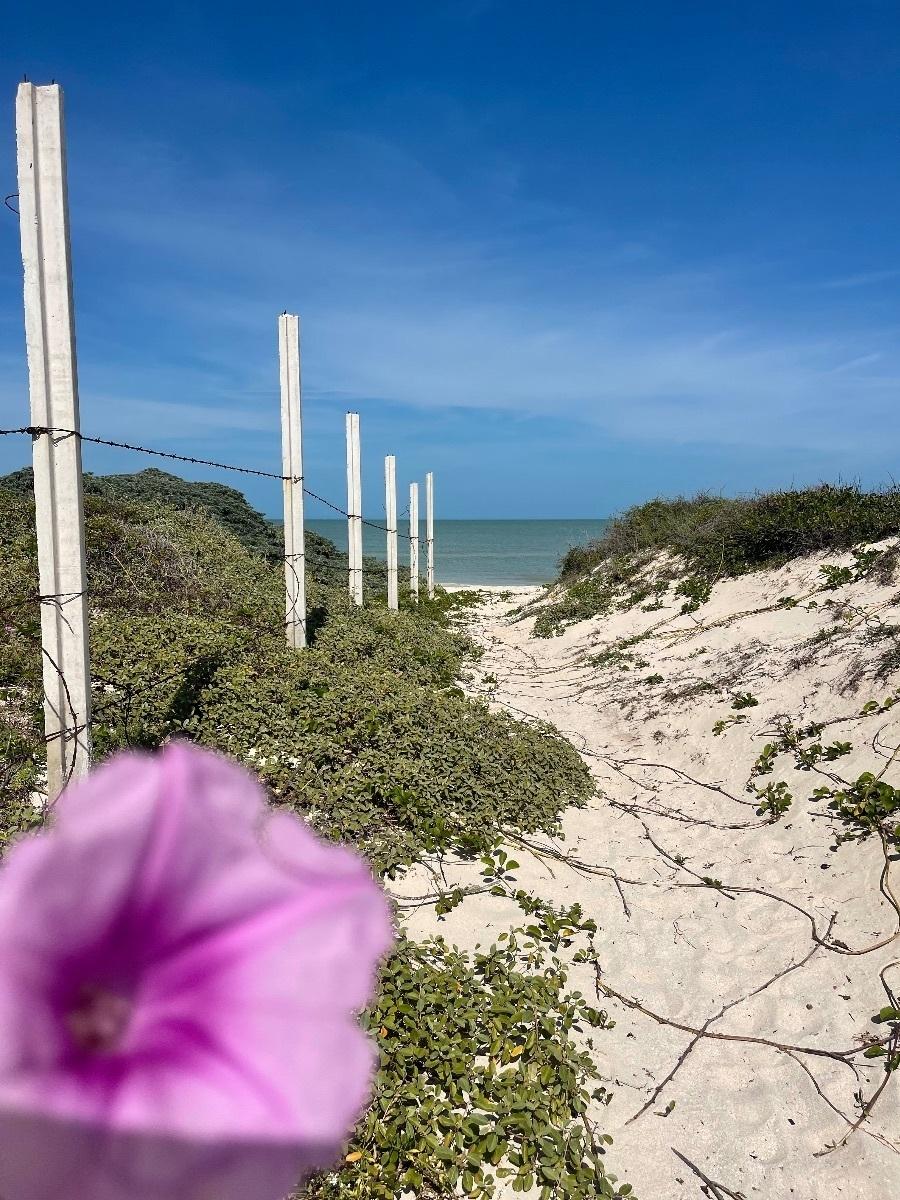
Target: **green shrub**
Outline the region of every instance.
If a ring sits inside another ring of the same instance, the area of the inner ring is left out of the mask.
[[[176,735],[228,752],[254,768],[278,800],[305,813],[324,834],[357,843],[381,871],[392,871],[436,848],[485,849],[503,827],[555,829],[563,807],[584,801],[591,791],[589,772],[570,745],[545,728],[526,725],[465,697],[453,683],[472,643],[446,624],[457,601],[442,596],[395,614],[376,602],[361,609],[350,603],[345,591],[310,582],[312,646],[301,654],[286,647],[282,626],[283,575],[204,512],[88,497],[86,533],[91,610],[94,746],[100,758],[128,745],[151,748]],[[33,603],[20,607],[0,661],[0,679],[17,689],[14,707],[37,747],[40,739],[38,614]],[[35,594],[33,511],[20,497],[0,492],[0,596]]]
[[[678,555],[705,577],[738,575],[750,570],[779,565],[803,555],[828,549],[843,550],[900,533],[900,488],[865,493],[857,485],[824,485],[733,499],[702,494],[694,498],[658,499],[633,507],[611,522],[600,539],[570,551],[561,564],[561,579],[581,574],[618,555],[668,551]]]
[[[687,597],[681,611],[695,611],[707,598],[716,579],[781,565],[795,558],[823,550],[842,551],[900,533],[900,487],[866,493],[854,484],[822,486],[735,498],[701,494],[693,498],[657,499],[633,507],[611,521],[600,538],[569,551],[561,561],[559,581],[564,593],[542,609],[534,628],[537,637],[561,632],[567,624],[609,611],[614,604],[631,605],[642,591],[624,594],[623,589],[655,555],[668,555],[669,562],[653,571],[657,594],[678,579],[677,593]],[[870,568],[879,555],[864,551],[851,578]],[[843,582],[847,569],[841,569],[836,582]]]
[[[609,613],[616,607],[629,605],[630,597],[637,597],[636,604],[648,594],[634,589],[634,584],[647,562],[639,556],[629,557],[622,555],[610,558],[601,570],[566,584],[562,595],[553,603],[540,608],[534,626],[534,636],[547,637],[561,634],[566,626],[580,620]]]
[[[564,806],[582,802],[591,789],[586,767],[568,744],[545,730],[525,725],[464,697],[456,688],[443,686],[459,651],[455,642],[427,654],[430,642],[452,636],[436,627],[415,637],[383,635],[379,654],[378,631],[388,614],[378,614],[370,627],[365,615],[339,606],[313,648],[299,655],[276,637],[243,632],[238,627],[176,614],[148,617],[104,614],[94,620],[93,637],[95,681],[94,738],[100,755],[128,745],[153,747],[169,737],[182,736],[223,751],[251,765],[278,800],[304,813],[325,835],[357,843],[381,871],[392,871],[430,849],[455,847],[475,852],[491,844],[501,826],[553,829]],[[347,632],[350,623],[367,630],[366,655],[353,658],[347,647],[358,644],[357,631]]]
[[[251,506],[240,491],[215,482],[188,481],[156,468],[149,468],[132,474],[100,476],[87,472],[83,475],[85,497],[99,497],[115,503],[140,504],[184,511],[199,511],[210,517],[234,536],[246,550],[274,562],[284,556],[283,523],[270,520]],[[328,539],[308,529],[304,539],[308,566],[313,572],[334,582],[347,572],[347,555]],[[33,495],[33,473],[30,466],[0,478],[0,490],[31,499]],[[386,569],[384,564],[367,558],[364,562],[368,586],[376,590],[386,588]]]
[[[597,1072],[589,1055],[572,1043],[572,1033],[586,1035],[609,1024],[605,1013],[589,1006],[580,994],[567,992],[567,969],[547,947],[539,915],[531,927],[537,937],[515,930],[485,952],[466,955],[439,938],[418,945],[404,939],[383,972],[379,1001],[366,1020],[382,1053],[373,1103],[356,1129],[341,1169],[315,1178],[304,1193],[313,1200],[394,1200],[405,1192],[432,1197],[457,1195],[491,1197],[498,1179],[511,1183],[514,1191],[534,1190],[544,1200],[561,1200],[568,1197],[625,1197],[631,1188],[617,1186],[603,1165],[606,1141],[583,1119],[592,1098],[602,1103],[612,1098],[602,1087],[589,1090]]]

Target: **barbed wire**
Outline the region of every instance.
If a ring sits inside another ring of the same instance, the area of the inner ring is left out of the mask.
[[[71,719],[64,719],[61,728],[52,733],[32,731],[32,735],[28,743],[31,753],[35,753],[39,746],[49,747],[52,742],[71,743],[71,751],[66,768],[63,788],[67,787],[74,777],[79,754],[83,754],[82,735],[89,731],[89,725],[84,719],[84,715],[77,712],[67,680],[60,664],[43,644],[41,636],[21,626],[10,626],[6,623],[7,631],[13,629],[35,645],[56,675],[64,694],[64,702]],[[56,603],[61,610],[62,605],[86,593],[79,592],[28,596],[5,606],[0,613],[5,613],[35,602],[45,603]],[[47,808],[51,811],[55,800],[48,798]],[[19,817],[24,808],[20,804]],[[9,783],[7,770],[5,783]]]
[[[84,434],[79,431],[58,427],[34,426],[27,426],[0,430],[0,435],[17,434],[27,434],[34,438],[41,435],[58,434],[64,436],[74,436],[82,441],[183,462],[208,466],[254,476],[262,477],[284,482],[301,482],[300,477],[286,476],[279,474],[171,452]]]
[[[76,437],[81,441],[196,465],[201,465],[242,474],[284,482],[303,483],[302,477],[290,476],[197,457],[84,434],[79,431],[57,427],[35,426],[0,429],[0,436],[11,435],[28,435],[32,437],[55,434]],[[363,525],[388,533],[388,527],[369,520],[357,514],[352,514],[338,505],[308,488],[303,484],[303,491],[305,495],[347,518],[356,517]]]
[[[50,603],[57,604],[60,608],[64,605],[82,597],[87,594],[86,591],[49,594],[34,593],[4,606],[0,610],[0,616],[8,612],[28,605]]]
[[[361,524],[385,534],[398,531],[353,513],[303,485],[302,477],[290,476],[111,439],[84,434],[76,430],[57,427],[29,425],[0,429],[0,436],[45,436],[74,437],[84,442],[194,465],[198,465],[254,477],[301,484],[304,495],[345,518],[359,520]],[[81,749],[81,738],[88,728],[84,720],[76,711],[68,685],[60,665],[41,643],[41,655],[58,677],[64,693],[64,704],[70,715],[63,728],[52,734],[37,734],[30,741],[32,754],[40,744],[47,748],[54,739],[72,743],[71,755],[67,755],[64,787],[72,781]],[[91,594],[89,589],[51,594],[32,593],[0,607],[0,617],[8,632],[15,631],[37,644],[42,640],[34,630],[10,623],[10,614],[29,605],[55,605],[60,616],[68,624],[64,606]],[[282,635],[290,625],[299,624],[303,630],[305,641],[309,630],[308,616],[297,608],[300,589],[299,555],[265,555],[272,566],[283,563],[291,577],[291,610],[283,617],[252,632]],[[310,556],[303,551],[304,575],[314,584],[327,588],[347,588],[351,574],[348,561],[310,561]],[[18,216],[18,211],[9,203],[18,193],[12,193],[4,198],[4,205]],[[376,579],[386,571],[386,564],[377,559]],[[98,696],[96,706],[98,713],[110,707]],[[246,625],[225,621],[245,632],[250,632]],[[105,683],[96,674],[92,674],[93,685]],[[408,505],[400,515],[400,521],[409,516]],[[127,711],[121,719],[128,725]],[[126,686],[125,704],[130,703]]]
[[[279,481],[303,482],[299,478],[221,462],[94,436],[59,427],[29,426],[0,429],[0,436],[19,435],[36,436],[56,434],[66,437],[73,436],[87,442],[192,464],[201,465]],[[347,563],[310,562],[308,553],[305,557],[305,569],[311,580],[329,586],[344,586],[348,579],[349,567]],[[33,594],[0,609],[0,616],[16,608],[29,604],[55,603],[59,608],[83,596],[87,592],[73,592],[44,595]],[[304,486],[304,494],[344,517],[352,516],[345,509]],[[296,589],[300,585],[295,563],[298,555],[289,556],[266,556],[272,565],[279,563],[289,566]],[[390,532],[389,528],[360,517],[361,523],[382,532]],[[377,559],[377,574],[386,571],[386,564]],[[409,505],[400,514],[401,520],[409,515]],[[285,627],[289,622],[286,617],[281,627]],[[291,618],[297,621],[299,614]]]

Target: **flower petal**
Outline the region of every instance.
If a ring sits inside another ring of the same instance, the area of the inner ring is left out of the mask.
[[[353,1018],[372,996],[377,962],[390,946],[389,905],[363,860],[349,850],[323,843],[291,813],[272,813],[256,780],[224,758],[181,744],[153,756],[125,755],[106,764],[59,799],[51,830],[14,847],[0,869],[0,1195],[12,1200],[55,1194],[58,1185],[27,1192],[27,1179],[59,1176],[62,1191],[90,1200],[143,1200],[143,1196],[238,1198],[218,1169],[246,1178],[240,1200],[282,1196],[304,1169],[324,1165],[337,1154],[369,1091],[374,1052]],[[84,985],[111,991],[118,1011],[129,1011],[120,1046],[100,1054],[73,1043],[66,1008]],[[116,1190],[116,1179],[129,1163],[142,1164],[142,1178]],[[41,1147],[41,1172],[30,1158],[30,1143]],[[72,1187],[73,1172],[85,1173],[83,1186]]]

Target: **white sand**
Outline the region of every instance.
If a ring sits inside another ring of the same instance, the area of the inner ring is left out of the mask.
[[[900,940],[863,954],[840,953],[838,943],[862,951],[896,933],[898,916],[878,888],[884,857],[876,838],[831,852],[835,825],[808,796],[828,779],[795,769],[787,756],[760,783],[785,779],[796,800],[781,822],[761,824],[745,788],[750,767],[780,715],[800,723],[842,717],[822,738],[854,742],[853,755],[821,766],[851,780],[864,768],[879,771],[900,739],[900,711],[854,720],[865,700],[885,697],[900,681],[873,682],[873,664],[889,643],[868,638],[866,612],[900,623],[897,586],[864,581],[817,597],[864,608],[837,619],[838,635],[811,647],[809,637],[835,625],[834,609],[754,611],[818,586],[821,561],[850,564],[850,556],[829,555],[717,585],[711,600],[693,615],[680,615],[674,598],[662,612],[635,611],[583,622],[550,641],[530,638],[532,620],[511,621],[509,610],[540,591],[494,589],[472,616],[471,631],[487,650],[471,687],[501,705],[552,721],[584,753],[603,795],[586,810],[567,812],[559,850],[636,882],[616,886],[614,880],[514,850],[519,883],[557,904],[580,902],[601,927],[597,938],[606,984],[668,1019],[699,1028],[730,1001],[749,996],[709,1026],[711,1032],[747,1035],[795,1046],[845,1050],[880,1032],[869,1017],[887,1002],[878,972],[900,958]],[[678,1149],[711,1179],[748,1198],[885,1200],[900,1193],[900,1081],[892,1079],[869,1118],[841,1149],[821,1155],[860,1115],[855,1093],[869,1098],[884,1076],[881,1062],[854,1058],[855,1069],[827,1057],[788,1054],[769,1046],[703,1038],[643,1116],[631,1120],[675,1066],[692,1038],[612,999],[602,1000],[617,1026],[596,1036],[598,1063],[615,1099],[592,1115],[614,1138],[608,1168],[631,1183],[641,1200],[700,1197],[701,1180],[672,1153]],[[408,922],[414,935],[439,932],[467,949],[521,920],[515,906],[488,896],[473,896],[441,922],[430,907],[413,911]],[[812,913],[823,936],[836,913],[828,947],[815,948],[809,919],[786,904],[760,894],[714,891],[665,858],[659,850],[686,857],[689,870],[734,886],[768,891]],[[647,664],[630,670],[589,665],[585,656],[659,624],[653,637],[630,648]],[[714,737],[713,722],[737,715],[730,705],[732,691],[751,691],[760,704],[744,710],[747,720]],[[593,994],[593,970],[577,965],[572,983]],[[478,867],[454,864],[451,881],[477,881]],[[423,890],[424,873],[415,871],[397,889],[408,894]],[[751,997],[753,991],[816,949],[809,960]],[[885,976],[900,991],[900,965]],[[885,779],[900,783],[900,772],[889,765]],[[706,681],[716,692],[688,692]]]

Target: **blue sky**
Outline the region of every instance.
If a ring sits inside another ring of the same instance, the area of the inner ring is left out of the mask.
[[[6,10],[0,52],[0,188],[15,191],[13,100],[18,79],[65,86],[83,431],[279,471],[276,313],[302,313],[306,474],[312,489],[344,501],[343,412],[361,412],[366,511],[382,512],[381,456],[396,452],[400,485],[435,470],[439,516],[602,516],[655,494],[711,489],[729,493],[848,477],[872,486],[891,479],[900,432],[900,7],[893,2],[710,3],[493,0],[363,3],[114,5],[45,3]],[[0,427],[27,419],[18,226],[13,214],[0,212]],[[89,448],[85,466],[98,471],[141,469],[144,459]],[[278,489],[261,481],[244,488],[259,507],[278,513]],[[23,464],[30,447],[0,438],[0,471]]]

